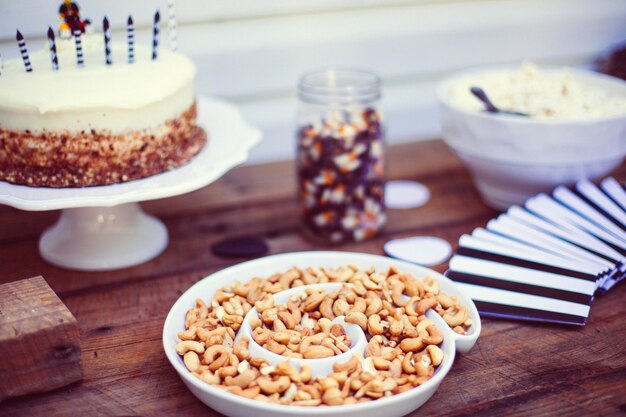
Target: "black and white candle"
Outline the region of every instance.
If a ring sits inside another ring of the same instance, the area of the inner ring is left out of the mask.
[[[83,68],[84,66],[84,57],[82,45],[82,35],[81,31],[78,29],[74,31],[75,48],[76,50],[77,66]]]
[[[103,31],[104,39],[105,55],[105,59],[106,65],[112,65],[112,59],[111,40],[110,27],[109,22],[107,17],[105,16],[103,20]]]
[[[127,30],[128,52],[128,63],[131,64],[135,62],[135,54],[134,45],[135,43],[134,24],[132,17],[133,16],[129,16],[127,20]]]
[[[25,68],[26,72],[32,72],[32,66],[29,57],[27,49],[25,40],[22,34],[21,34],[19,30],[18,30],[16,34],[16,38],[20,52]]]
[[[51,57],[52,69],[56,71],[57,70],[59,69],[58,58],[55,40],[55,37],[54,32],[50,26],[47,33],[47,35]]]
[[[172,51],[177,51],[177,24],[175,10],[174,0],[168,0],[167,8],[168,10],[168,24],[169,46]]]
[[[156,60],[158,57],[159,38],[160,34],[160,14],[158,9],[154,16],[153,27],[152,53],[152,60]]]

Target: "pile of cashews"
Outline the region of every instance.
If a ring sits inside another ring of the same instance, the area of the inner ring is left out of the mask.
[[[434,309],[456,333],[465,334],[472,324],[467,307],[460,305],[457,299],[441,292],[437,281],[431,277],[420,280],[391,266],[386,272],[377,272],[373,267],[362,271],[356,264],[337,268],[293,268],[266,278],[254,278],[245,283],[235,282],[216,291],[209,305],[197,298],[195,306],[186,312],[184,331],[179,332],[176,350],[191,373],[201,380],[236,395],[261,401],[300,406],[339,405],[370,401],[400,393],[422,384],[431,378],[445,356],[439,346],[444,336],[424,314],[429,309]],[[342,315],[345,322],[358,325],[369,339],[363,355],[356,353],[347,362],[333,364],[331,374],[315,377],[306,359],[328,358],[347,352],[352,345],[342,326],[331,321]],[[246,315],[254,307],[256,312],[249,321],[255,343],[274,353],[285,357],[285,361],[272,365],[264,357],[252,357],[248,348],[251,340],[246,336],[235,337]],[[291,296],[286,304],[276,306],[273,295],[290,288],[319,283],[343,283],[342,287],[330,292],[319,288],[308,288],[300,295]],[[292,360],[301,360],[299,368],[293,365]]]
[[[307,289],[303,294],[291,296],[287,304],[275,306],[273,294],[268,294],[264,299],[255,303],[255,308],[258,315],[253,315],[250,320],[250,326],[252,330],[252,337],[256,343],[271,352],[291,358],[312,359],[331,357],[348,351],[352,344],[342,325],[330,321],[337,316],[342,316],[351,307],[345,299],[339,298],[340,290],[329,294],[323,289]],[[361,300],[365,308],[365,300]]]

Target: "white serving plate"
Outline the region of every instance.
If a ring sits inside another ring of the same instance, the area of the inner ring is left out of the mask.
[[[481,324],[477,309],[472,301],[457,288],[453,282],[435,271],[412,264],[382,256],[358,253],[334,251],[313,251],[274,255],[242,263],[211,274],[188,289],[176,302],[171,309],[165,321],[163,332],[163,344],[166,356],[185,384],[196,397],[214,410],[231,417],[315,416],[338,417],[354,417],[373,416],[398,417],[403,416],[418,408],[432,396],[452,366],[456,351],[467,352],[472,348],[480,334]],[[205,383],[193,376],[186,368],[181,357],[175,352],[175,347],[178,342],[177,333],[184,329],[184,319],[186,311],[195,305],[195,298],[201,298],[208,302],[219,287],[236,281],[245,282],[256,276],[269,276],[296,266],[305,268],[310,266],[336,267],[352,263],[362,268],[373,266],[378,270],[384,270],[393,265],[402,271],[411,272],[417,279],[429,275],[439,281],[441,291],[457,296],[462,304],[469,308],[469,317],[474,321],[467,335],[460,335],[453,332],[438,314],[431,310],[426,314],[444,334],[444,340],[441,346],[445,356],[443,361],[431,379],[422,385],[400,394],[365,403],[339,406],[309,407],[300,407],[266,403],[237,396]]]

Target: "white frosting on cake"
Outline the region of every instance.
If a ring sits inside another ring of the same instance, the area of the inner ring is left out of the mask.
[[[165,121],[177,117],[191,106],[194,100],[193,80],[196,72],[194,64],[184,55],[160,47],[158,60],[151,60],[151,45],[143,45],[137,42],[135,46],[135,63],[127,64],[127,43],[112,43],[113,65],[105,65],[103,34],[95,34],[82,36],[85,66],[80,69],[77,65],[74,39],[64,40],[57,37],[56,44],[60,70],[52,71],[50,51],[46,48],[30,53],[33,71],[29,73],[25,71],[21,58],[7,61],[0,77],[0,127],[13,130],[50,131],[66,130],[72,132],[91,129],[120,132],[158,127]]]

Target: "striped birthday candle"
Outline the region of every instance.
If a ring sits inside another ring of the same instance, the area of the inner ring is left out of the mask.
[[[152,55],[152,60],[156,60],[158,57],[159,36],[160,34],[160,14],[158,10],[157,11],[154,16],[153,29]]]
[[[77,66],[82,68],[83,66],[84,68],[84,58],[82,44],[81,31],[78,29],[74,31],[75,46],[77,62]]]
[[[23,36],[19,30],[16,33],[16,38],[20,52],[25,68],[26,72],[32,72],[32,66],[29,57],[27,49],[25,40]]]
[[[52,69],[54,70],[58,70],[59,68],[57,51],[56,47],[55,38],[54,32],[50,26],[48,29],[47,35],[51,57]]]
[[[134,23],[132,17],[133,16],[129,16],[127,20],[127,30],[128,52],[128,63],[131,64],[135,62],[135,54],[134,45],[135,41],[134,28]]]
[[[105,16],[103,20],[103,31],[104,39],[105,55],[105,59],[106,65],[112,65],[112,60],[111,39],[110,28],[108,18]]]
[[[171,51],[177,51],[177,23],[175,11],[175,7],[174,0],[169,0],[167,5],[168,13],[168,26],[169,44]]]

